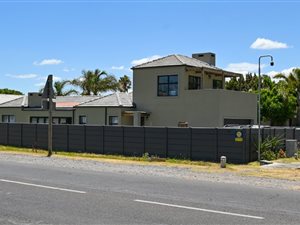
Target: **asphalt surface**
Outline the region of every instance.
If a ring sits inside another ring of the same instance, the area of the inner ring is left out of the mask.
[[[273,224],[300,224],[300,192],[291,190],[271,189],[249,186],[242,184],[230,184],[179,178],[165,177],[149,175],[129,174],[125,172],[114,172],[83,170],[85,169],[51,167],[44,165],[26,164],[18,162],[0,161],[0,224],[96,224]]]

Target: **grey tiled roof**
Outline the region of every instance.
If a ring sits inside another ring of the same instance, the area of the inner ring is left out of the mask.
[[[132,93],[129,93],[117,92],[103,97],[99,97],[98,99],[83,103],[77,106],[80,107],[95,107],[100,106],[98,107],[109,106],[117,107],[115,106],[124,107],[133,107],[132,98]]]
[[[100,97],[98,96],[57,96],[55,100],[54,101],[56,102],[57,106],[57,108],[69,108],[80,104],[91,100],[97,99]],[[20,107],[22,106],[27,107],[28,105],[28,96],[26,96],[22,95],[24,96],[18,96],[18,98],[10,101],[5,102],[1,104],[0,103],[0,107]]]
[[[97,96],[57,96],[55,100],[57,109],[58,108],[71,108],[75,106],[85,107],[110,106],[128,107],[132,107],[133,106],[132,99],[132,93],[118,93],[118,92],[103,97]],[[21,106],[27,107],[28,105],[28,96],[18,96],[18,98],[10,101],[5,102],[2,104],[0,104],[0,107],[4,108],[7,107],[23,107]]]
[[[203,67],[211,69],[220,70],[222,70],[220,68],[210,65],[207,63],[200,60],[182,55],[176,54],[172,55],[170,55],[148,62],[133,67],[133,69],[144,68],[154,67],[173,66],[181,66],[186,65],[184,66]]]
[[[0,94],[0,104],[7,103],[15,100],[21,98],[22,100],[23,96],[21,95],[14,95],[4,94]]]
[[[8,106],[6,107],[15,107],[16,105],[15,101],[20,102],[20,100],[22,104],[23,96],[24,95],[10,95],[0,94],[0,107],[5,104],[6,105]]]

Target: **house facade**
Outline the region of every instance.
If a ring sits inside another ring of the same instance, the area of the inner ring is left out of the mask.
[[[220,127],[226,124],[252,124],[256,123],[257,113],[257,96],[253,94],[235,91],[225,90],[224,87],[226,77],[236,77],[242,75],[220,69],[215,66],[215,55],[212,53],[193,54],[192,58],[180,55],[172,55],[140,65],[133,67],[133,101],[136,105],[136,110],[145,111],[150,115],[145,121],[145,125],[154,126],[176,126],[180,123],[184,122],[190,126]]]
[[[224,90],[225,78],[242,76],[236,73],[223,70],[215,66],[215,53],[199,53],[189,57],[181,55],[171,55],[133,67],[133,93],[115,93],[103,97],[95,96],[57,96],[55,100],[55,109],[53,113],[53,123],[58,124],[86,124],[109,125],[158,126],[177,126],[181,124],[196,127],[218,127],[228,124],[255,124],[257,116],[257,98],[255,94],[234,91]],[[0,96],[0,117],[3,122],[48,123],[48,112],[44,110],[41,94],[37,93],[29,93],[28,96]]]

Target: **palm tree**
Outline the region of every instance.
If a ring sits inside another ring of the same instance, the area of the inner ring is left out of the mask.
[[[300,68],[296,68],[292,70],[288,76],[285,76],[285,75],[281,73],[276,75],[275,78],[280,79],[282,79],[284,87],[292,91],[297,100],[297,125],[300,125],[300,98]]]
[[[118,83],[119,83],[119,87],[118,88],[120,92],[128,92],[128,91],[131,87],[131,82],[130,78],[126,75],[122,76],[124,77],[120,77]]]
[[[104,71],[102,71],[98,69],[94,70],[96,71],[87,70],[87,71],[83,70],[82,72],[82,76],[78,78],[73,80],[71,83],[76,86],[80,87],[82,90],[82,95],[97,95],[100,93],[105,92],[111,90],[115,91],[117,88],[118,84],[116,79],[113,75],[109,75]]]
[[[71,84],[71,82],[67,80],[63,80],[65,81],[56,81],[54,84],[54,91],[56,96],[67,96],[73,94],[78,94],[78,93],[75,89],[71,89],[64,91],[65,86],[69,84]]]

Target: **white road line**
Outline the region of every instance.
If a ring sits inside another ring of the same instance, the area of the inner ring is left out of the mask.
[[[30,186],[43,188],[50,189],[63,191],[77,193],[84,194],[87,192],[75,190],[62,188],[49,186],[35,184],[22,182],[9,180],[4,179],[0,179],[0,181],[8,183],[11,183],[23,185]]]
[[[264,217],[255,216],[242,214],[234,213],[227,212],[214,210],[199,208],[186,206],[170,204],[158,202],[149,201],[143,200],[139,200],[137,199],[133,201],[137,202],[150,204],[166,206],[177,208],[187,209],[199,211],[214,213],[228,215],[242,217],[257,219],[261,219],[260,220],[264,219]]]

